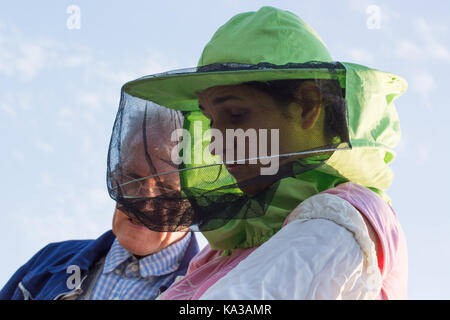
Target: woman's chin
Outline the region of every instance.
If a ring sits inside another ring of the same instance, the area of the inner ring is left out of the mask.
[[[266,176],[256,175],[252,176],[245,173],[241,175],[236,175],[234,176],[237,182],[238,187],[247,195],[253,195],[261,192],[268,188],[275,181],[273,176]]]

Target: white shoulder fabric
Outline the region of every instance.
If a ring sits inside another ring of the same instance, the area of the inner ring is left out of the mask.
[[[291,213],[287,225],[266,242],[254,251],[236,267],[207,290],[201,299],[359,299],[378,299],[381,288],[382,280],[377,264],[375,248],[363,219],[358,211],[348,202],[336,196],[328,194],[319,194],[306,199]]]

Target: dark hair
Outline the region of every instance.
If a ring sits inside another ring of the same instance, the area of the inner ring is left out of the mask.
[[[286,106],[289,104],[298,100],[297,95],[300,84],[305,81],[313,81],[321,93],[324,106],[325,115],[324,126],[324,133],[326,138],[331,141],[337,136],[344,140],[348,139],[346,115],[345,90],[340,85],[339,80],[325,79],[295,79],[291,80],[276,80],[264,82],[253,81],[242,83],[248,86],[261,91],[269,95],[278,103],[282,106]]]

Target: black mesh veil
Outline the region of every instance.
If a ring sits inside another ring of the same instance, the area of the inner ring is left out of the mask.
[[[232,143],[234,149],[240,143],[248,148],[241,154],[237,149],[231,160],[213,151],[218,138],[223,137],[225,146],[229,136],[217,134],[210,126],[210,122],[199,110],[181,111],[167,108],[147,99],[135,97],[122,90],[119,108],[114,125],[108,154],[107,183],[109,194],[117,202],[118,208],[150,229],[156,231],[179,231],[187,229],[206,231],[217,229],[233,219],[247,219],[262,216],[271,202],[278,183],[282,178],[295,176],[320,167],[336,150],[349,148],[345,93],[337,76],[326,79],[316,78],[261,81],[246,81],[245,85],[271,95],[281,104],[292,102],[292,94],[302,81],[310,81],[321,93],[326,143],[311,141],[307,149],[294,146],[286,152],[280,154],[265,145],[272,143],[280,136],[266,131],[265,142],[261,143],[261,131],[255,130],[256,136],[249,131],[234,132]],[[277,159],[276,168],[267,174],[252,174],[256,162],[259,169],[274,166],[273,159]],[[220,66],[212,66],[210,70],[204,67],[194,72],[216,72]],[[253,192],[254,186],[264,186],[263,191]],[[245,174],[239,178],[239,170]],[[329,74],[335,72],[334,65]],[[302,99],[309,99],[306,93]],[[308,103],[304,100],[298,103]]]
[[[183,126],[184,117],[181,112],[162,107],[154,103],[130,96],[122,92],[120,105],[115,122],[108,155],[107,183],[110,196],[117,201],[119,208],[128,215],[138,220],[151,229],[160,231],[181,229],[194,223],[192,214],[186,214],[191,208],[189,201],[181,196],[179,166],[170,161],[171,150],[176,145],[171,140],[172,132]]]

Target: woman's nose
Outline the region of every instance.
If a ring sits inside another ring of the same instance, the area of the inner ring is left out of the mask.
[[[211,136],[208,148],[209,148],[209,152],[214,156],[218,156],[223,157],[224,153],[225,141],[224,129],[223,131],[217,128],[211,128],[212,130]]]
[[[208,146],[210,153],[214,156],[218,155],[218,150],[216,150],[217,148],[215,144],[217,138],[213,136],[212,136],[210,140],[209,146]]]

